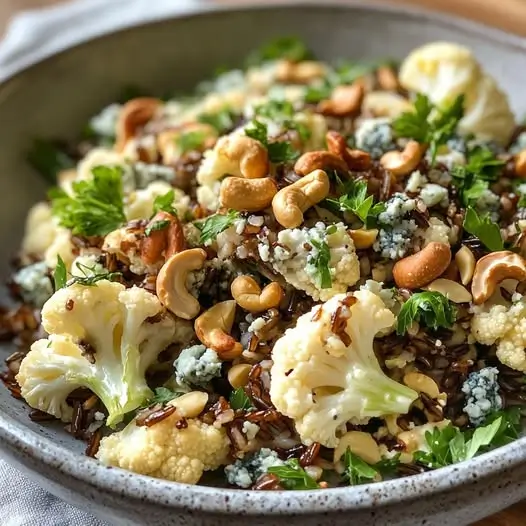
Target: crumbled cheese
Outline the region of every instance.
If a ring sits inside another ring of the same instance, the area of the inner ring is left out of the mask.
[[[500,216],[500,197],[488,189],[487,189],[482,192],[475,205],[477,211],[481,214],[489,214],[492,221],[497,222]]]
[[[452,180],[452,176],[448,171],[444,171],[434,168],[436,169],[431,169],[427,175],[430,182],[438,184],[445,187],[449,186]]]
[[[267,448],[262,448],[261,450],[241,460],[238,460],[233,464],[225,466],[225,474],[228,482],[233,485],[236,485],[242,488],[248,488],[255,483],[260,476],[267,473],[269,467],[280,466],[285,463],[281,460],[276,452]]]
[[[89,128],[97,135],[105,139],[111,140],[115,139],[117,122],[122,105],[114,103],[107,106],[89,121]]]
[[[444,207],[447,207],[449,203],[448,196],[448,190],[440,185],[432,183],[429,183],[422,187],[420,194],[420,197],[427,207],[432,207],[438,204]]]
[[[406,183],[405,191],[408,192],[415,193],[419,191],[422,187],[428,183],[428,178],[418,170],[412,172]]]
[[[379,159],[385,152],[397,149],[394,139],[389,118],[373,118],[362,120],[355,134],[355,144],[358,149],[363,150],[370,153],[373,159]]]
[[[215,242],[217,246],[217,255],[219,259],[224,260],[231,258],[236,251],[241,245],[243,239],[242,235],[246,225],[246,219],[239,218],[234,220],[233,224],[225,230],[217,235]],[[213,239],[207,242],[208,246],[213,243]]]
[[[208,349],[203,345],[195,345],[184,349],[183,349],[174,363],[176,384],[181,385],[187,385],[204,387],[214,378],[220,376],[221,372],[222,363],[217,354],[214,350]]]
[[[503,406],[503,400],[499,393],[498,375],[499,371],[494,367],[487,367],[477,371],[470,373],[462,387],[462,391],[466,396],[466,404],[463,410],[468,415],[470,422],[474,425],[482,425],[487,417],[491,412],[500,410]]]
[[[413,234],[417,231],[417,226],[414,220],[403,220],[392,227],[380,228],[377,239],[373,246],[373,250],[380,253],[382,257],[394,260],[399,259],[404,257],[411,246]]]
[[[388,225],[393,226],[401,222],[407,214],[416,208],[416,201],[401,193],[395,193],[385,204],[387,209],[378,216],[378,222],[382,225]]]
[[[255,333],[256,333],[260,330],[266,325],[267,321],[263,317],[259,317],[254,319],[251,323],[248,328],[248,332]]]
[[[244,421],[243,424],[242,431],[245,435],[248,440],[253,440],[256,436],[260,429],[258,425],[248,421]]]
[[[22,268],[14,275],[13,280],[20,288],[20,293],[24,301],[33,305],[40,309],[53,293],[53,288],[48,267],[45,262],[39,262]]]
[[[367,290],[371,292],[380,297],[388,308],[392,309],[397,303],[394,297],[394,293],[392,288],[387,289],[383,287],[383,282],[379,282],[371,279],[367,279],[365,284],[360,286],[360,290]]]
[[[132,165],[131,174],[132,172],[136,189],[144,189],[151,183],[155,181],[162,181],[170,183],[175,179],[175,172],[172,167],[158,164],[149,164],[141,162],[137,162]]]

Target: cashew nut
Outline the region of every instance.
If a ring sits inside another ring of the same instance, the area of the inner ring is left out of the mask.
[[[296,162],[293,170],[300,175],[304,176],[310,174],[315,170],[319,170],[323,169],[328,170],[333,170],[341,172],[347,172],[348,168],[346,162],[337,154],[322,150],[308,152],[299,157]]]
[[[415,170],[423,157],[427,147],[413,140],[410,140],[405,147],[403,151],[391,151],[386,153],[381,157],[380,162],[383,167],[391,172],[397,179],[408,175]]]
[[[279,224],[286,228],[295,228],[302,224],[303,220],[303,213],[309,208],[326,198],[330,189],[330,182],[326,173],[322,170],[316,170],[311,173],[303,177],[294,183],[280,190],[274,197],[272,201],[272,207],[275,217]]]
[[[391,67],[387,66],[380,66],[377,71],[377,79],[380,86],[383,90],[390,91],[396,91],[399,86],[398,79],[395,73]]]
[[[522,178],[526,178],[526,149],[518,153],[515,157],[515,175],[519,178],[524,179]]]
[[[365,249],[369,248],[373,245],[376,240],[379,231],[376,229],[360,229],[356,230],[349,230],[348,232],[350,236],[354,243],[356,249]]]
[[[444,272],[447,268],[451,260],[451,250],[448,244],[437,242],[431,242],[419,252],[396,262],[393,268],[393,275],[396,285],[401,288],[406,288],[411,290],[421,288],[430,283]]]
[[[362,106],[362,113],[366,114],[370,114],[376,117],[384,117],[395,118],[405,112],[411,111],[413,107],[409,100],[401,95],[400,94],[386,91],[373,91],[366,94]]]
[[[224,158],[226,162],[232,164],[231,171],[224,172],[231,175],[243,177],[249,179],[255,179],[267,176],[269,164],[267,149],[258,141],[250,137],[242,135],[229,135],[219,139],[214,149],[220,157]]]
[[[526,262],[521,256],[510,251],[501,251],[491,253],[481,258],[476,264],[471,287],[474,304],[483,304],[495,291],[498,284],[507,279],[513,279],[521,281],[526,280]]]
[[[157,148],[164,164],[168,165],[178,160],[181,154],[180,148],[177,141],[184,135],[190,133],[197,133],[203,136],[203,143],[198,150],[203,150],[212,147],[218,136],[217,130],[209,124],[196,122],[191,122],[177,129],[170,129],[161,131],[157,137]]]
[[[189,293],[186,287],[186,282],[187,276],[190,271],[201,269],[206,261],[207,254],[203,249],[197,248],[181,251],[170,257],[165,263],[158,274],[156,282],[156,292],[159,299],[166,308],[178,317],[189,320],[197,316],[200,310],[200,305],[196,298]]]
[[[334,451],[334,463],[338,462],[344,455],[348,448],[355,454],[368,463],[375,464],[381,460],[381,455],[379,447],[377,443],[369,433],[357,431],[350,431],[343,435]]]
[[[200,391],[192,391],[187,393],[186,393],[181,396],[170,401],[167,405],[175,407],[178,413],[185,418],[196,418],[205,408],[209,397],[208,393]]]
[[[233,297],[240,307],[253,313],[260,312],[279,306],[283,298],[284,294],[280,285],[276,282],[270,283],[262,289],[252,277],[244,275],[235,278],[231,285],[231,292]]]
[[[276,73],[276,79],[278,82],[290,84],[307,84],[316,79],[325,76],[326,68],[322,63],[314,61],[304,61],[296,63],[288,60],[282,60],[277,64]]]
[[[162,103],[159,99],[147,97],[140,97],[129,101],[121,108],[116,127],[116,143],[115,147],[118,152],[122,152],[129,140],[135,136],[137,130],[151,120],[154,116]]]
[[[232,328],[234,322],[236,309],[236,302],[233,300],[229,300],[218,303],[200,315],[194,322],[194,329],[199,340],[207,347],[216,351],[220,358],[224,360],[231,360],[239,356],[242,352],[242,345],[238,342],[229,334]]]
[[[327,146],[330,153],[336,155],[344,160],[349,170],[358,171],[364,171],[370,169],[372,164],[370,153],[356,149],[348,149],[345,138],[339,133],[335,131],[327,131],[326,138]]]
[[[403,383],[408,387],[419,393],[425,393],[430,397],[434,399],[439,397],[440,393],[437,383],[430,377],[421,373],[417,372],[410,372],[405,374],[403,378]]]
[[[449,279],[439,278],[430,283],[426,288],[427,290],[439,292],[449,299],[451,301],[455,303],[469,303],[472,299],[471,293],[462,285]]]
[[[472,252],[467,246],[463,245],[457,252],[455,255],[455,260],[460,275],[461,283],[464,285],[468,285],[472,278],[474,273],[476,262],[475,256]]]
[[[323,100],[318,104],[317,111],[327,116],[344,117],[359,114],[364,97],[365,91],[363,83],[357,82],[350,85],[341,85],[333,89],[330,99]]]
[[[257,212],[263,210],[271,205],[272,201],[278,190],[276,184],[271,178],[267,177],[256,179],[247,179],[240,177],[227,177],[221,182],[220,191],[220,200],[221,206],[239,211]]]
[[[235,389],[246,386],[249,380],[249,375],[252,368],[251,364],[236,364],[231,367],[226,375],[231,386]]]

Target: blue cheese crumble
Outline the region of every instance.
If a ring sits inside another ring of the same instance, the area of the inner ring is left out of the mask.
[[[203,345],[195,345],[182,350],[179,356],[174,362],[175,372],[175,378],[178,385],[206,386],[212,379],[221,375],[221,370],[222,364],[216,352],[207,348]]]
[[[267,473],[270,467],[281,466],[285,463],[280,459],[275,451],[267,448],[262,448],[261,450],[241,460],[236,460],[234,464],[225,466],[225,474],[229,484],[238,486],[246,489],[253,485],[259,477]]]
[[[466,396],[466,404],[463,409],[468,416],[471,423],[476,426],[482,425],[490,413],[502,409],[503,405],[503,400],[499,393],[498,375],[499,371],[494,367],[488,367],[474,372],[470,373],[462,387],[462,391]]]
[[[40,309],[44,304],[53,294],[53,288],[49,273],[49,269],[45,262],[39,262],[34,264],[24,267],[18,271],[13,280],[20,288],[20,293],[24,301],[33,305]]]
[[[397,148],[392,131],[389,118],[375,118],[363,120],[356,132],[355,137],[355,144],[358,149],[368,152],[373,159],[378,159],[385,153],[392,150],[396,150]]]

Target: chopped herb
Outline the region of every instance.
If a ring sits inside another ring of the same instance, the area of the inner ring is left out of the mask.
[[[74,284],[79,284],[83,286],[94,286],[98,282],[103,280],[114,281],[122,276],[121,272],[109,272],[105,270],[102,272],[98,272],[95,265],[91,266],[85,265],[79,262],[76,262],[76,268],[84,275],[80,276],[72,276],[65,285],[70,286]]]
[[[273,40],[262,46],[260,49],[253,52],[248,56],[246,63],[246,67],[252,67],[260,65],[265,62],[275,60],[282,59],[294,62],[298,62],[312,58],[312,54],[300,38],[291,36],[289,37],[280,37]]]
[[[200,240],[200,244],[206,244],[207,242],[215,240],[219,234],[234,224],[234,222],[239,216],[239,212],[230,209],[225,215],[217,213],[207,217],[203,220],[197,221],[193,224],[201,231]]]
[[[285,130],[296,130],[298,133],[302,142],[307,140],[311,137],[311,132],[305,124],[294,121],[293,118],[295,114],[294,107],[290,101],[275,99],[271,99],[267,103],[259,105],[255,109],[255,117],[263,117],[281,125]]]
[[[281,485],[288,490],[304,490],[317,489],[320,487],[317,483],[300,465],[298,459],[293,458],[286,461],[285,465],[268,467],[268,473],[276,475],[280,480]]]
[[[402,306],[397,318],[396,327],[397,334],[401,335],[404,334],[414,321],[424,323],[425,326],[436,330],[440,327],[449,328],[452,326],[456,318],[456,309],[452,303],[441,293],[433,291],[414,293]]]
[[[198,121],[202,123],[208,124],[215,128],[219,134],[223,134],[228,131],[234,128],[236,120],[237,115],[231,110],[227,106],[221,110],[215,113],[206,113],[202,114],[198,117]]]
[[[248,410],[254,407],[253,406],[250,399],[247,395],[242,387],[241,387],[234,390],[230,395],[229,402],[232,409],[237,410]]]
[[[331,257],[329,245],[324,241],[319,241],[312,239],[308,242],[316,249],[317,253],[309,259],[309,263],[315,267],[319,286],[323,289],[331,288],[332,284],[332,279],[329,266]]]
[[[58,173],[64,170],[74,168],[75,164],[74,160],[57,146],[54,142],[39,139],[34,141],[32,148],[28,153],[28,161],[49,183],[56,184]]]
[[[258,141],[266,146],[268,145],[268,132],[266,124],[261,122],[254,118],[245,129],[245,134],[250,137]]]
[[[199,150],[203,145],[207,137],[206,133],[202,131],[191,131],[182,134],[176,138],[176,142],[177,146],[181,149],[182,153],[186,153],[190,151]]]
[[[53,215],[57,217],[61,225],[72,230],[74,235],[97,236],[103,236],[121,226],[126,220],[123,207],[122,174],[122,167],[98,166],[92,169],[93,180],[79,181],[72,183],[73,196],[69,195],[63,190],[59,188],[52,189],[49,193],[51,201]]]
[[[468,206],[464,219],[463,226],[467,232],[475,236],[491,251],[498,251],[503,250],[504,245],[498,224],[492,221],[489,213],[484,215],[479,215],[474,208]]]
[[[156,404],[165,404],[176,398],[183,393],[177,392],[172,391],[165,387],[157,387],[154,391],[154,396],[146,401],[141,408],[146,408]]]
[[[145,236],[150,236],[152,232],[163,230],[169,226],[171,221],[167,220],[160,220],[154,222],[145,229]]]
[[[172,206],[175,198],[175,193],[173,189],[170,189],[166,194],[158,196],[154,199],[153,208],[153,213],[152,217],[159,212],[163,211],[174,216],[178,215],[176,209]]]
[[[378,477],[378,471],[359,457],[359,456],[353,453],[350,448],[347,448],[344,457],[344,467],[345,465],[344,479],[348,481],[350,485],[357,485],[365,482],[369,482]]]
[[[55,291],[63,288],[66,286],[67,278],[67,272],[65,264],[60,255],[57,255],[57,264],[53,274],[54,282],[54,287]]]
[[[334,87],[329,81],[326,80],[321,83],[308,86],[305,92],[304,98],[306,103],[314,104],[326,99],[330,98]]]
[[[268,136],[267,125],[255,119],[245,128],[245,134],[250,137],[262,143],[267,148],[270,161],[274,163],[280,163],[296,159],[300,153],[293,149],[291,143],[287,141],[277,141],[269,143]]]

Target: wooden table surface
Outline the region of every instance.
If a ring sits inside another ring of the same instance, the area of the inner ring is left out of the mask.
[[[510,32],[526,36],[526,0],[394,0],[389,0],[393,2],[411,4],[439,11],[448,12],[495,26]],[[477,523],[476,526],[522,526],[526,524],[526,500],[491,517]],[[0,34],[1,34],[10,16],[18,10],[52,5],[69,0],[0,0]]]

